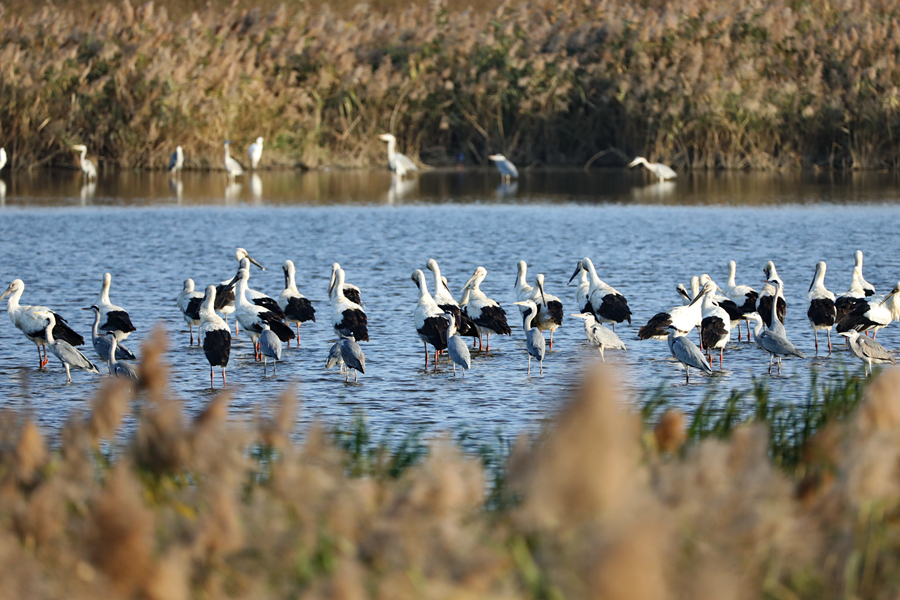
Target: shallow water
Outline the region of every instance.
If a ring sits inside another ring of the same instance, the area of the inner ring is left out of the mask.
[[[625,388],[639,394],[666,385],[686,408],[698,404],[710,392],[724,399],[732,388],[748,389],[753,379],[763,377],[779,397],[805,399],[813,370],[824,380],[859,366],[835,335],[835,356],[785,361],[783,375],[767,376],[768,358],[751,343],[732,341],[725,353],[725,369],[684,384],[684,373],[670,358],[665,342],[636,341],[637,328],[655,313],[679,304],[674,285],[704,271],[724,286],[729,258],[738,261],[738,282],[761,288],[763,264],[773,259],[786,286],[788,337],[812,357],[814,340],[806,318],[806,293],[817,260],[828,261],[827,287],[839,295],[848,288],[855,249],[866,252],[865,277],[884,293],[900,278],[900,259],[895,251],[900,210],[897,177],[891,174],[752,175],[744,174],[682,176],[670,184],[652,184],[636,171],[591,172],[550,170],[526,172],[518,183],[503,185],[492,171],[431,171],[398,186],[385,171],[304,173],[264,172],[228,190],[219,173],[185,173],[177,183],[160,173],[116,172],[87,187],[76,172],[3,173],[0,245],[5,256],[2,284],[18,277],[27,283],[22,303],[50,305],[84,336],[90,334],[90,314],[80,309],[96,300],[104,270],[113,273],[111,300],[127,309],[138,329],[126,342],[135,352],[158,321],[171,332],[172,383],[191,413],[199,411],[212,396],[203,350],[188,347],[188,331],[174,302],[184,279],[192,276],[200,286],[229,278],[235,273],[234,247],[243,246],[268,269],[251,271],[251,287],[277,297],[282,288],[281,262],[289,258],[296,263],[299,290],[316,302],[318,323],[301,326],[301,347],[288,349],[275,377],[253,362],[248,339],[235,338],[228,374],[234,415],[249,415],[268,406],[289,382],[296,381],[303,403],[302,424],[318,418],[331,425],[345,423],[360,410],[378,431],[467,429],[478,435],[532,431],[557,408],[586,365],[600,358],[586,343],[580,319],[566,318],[545,361],[545,377],[526,375],[527,358],[513,288],[517,260],[546,275],[546,291],[563,299],[567,315],[574,311],[574,287],[565,287],[578,258],[591,256],[601,277],[627,297],[636,319],[616,328],[629,350],[607,352],[607,362],[618,366]],[[448,362],[424,371],[423,350],[411,320],[417,296],[410,274],[434,256],[456,292],[479,264],[490,272],[481,289],[505,306],[515,333],[511,339],[492,336],[490,354],[473,353],[473,370],[464,378],[454,376]],[[0,385],[7,391],[2,404],[35,416],[41,425],[56,432],[73,409],[85,410],[99,377],[76,371],[70,386],[54,356],[47,371],[37,371],[35,348],[5,318],[0,321]],[[323,365],[333,338],[325,292],[333,261],[341,262],[349,281],[362,288],[370,325],[366,372],[355,385]],[[890,350],[900,346],[896,325],[877,336]]]

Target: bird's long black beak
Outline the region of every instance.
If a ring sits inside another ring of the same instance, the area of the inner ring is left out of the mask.
[[[540,283],[538,283],[538,288],[540,292],[541,296],[542,303],[546,305],[546,300],[544,294],[543,285]]]
[[[248,255],[246,257],[252,264],[256,266],[260,269],[263,270],[267,270],[261,264],[254,259]]]
[[[580,261],[577,265],[575,270],[573,274],[570,278],[567,284],[567,285],[571,283],[574,278],[580,273],[583,268],[583,265]]]

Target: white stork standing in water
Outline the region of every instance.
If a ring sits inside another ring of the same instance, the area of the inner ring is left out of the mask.
[[[450,292],[444,277],[441,274],[440,268],[436,260],[432,258],[427,261],[426,268],[434,274],[435,292],[433,297],[439,308],[446,312],[450,313],[454,319],[453,324],[456,329],[458,334],[462,337],[470,337],[477,339],[479,336],[477,327],[461,308]]]
[[[285,316],[286,323],[296,323],[297,335],[297,342],[298,348],[300,341],[300,324],[309,321],[315,322],[315,310],[309,300],[298,291],[295,280],[295,266],[291,260],[286,260],[283,265],[283,270],[285,282],[285,287],[278,299],[278,304]]]
[[[860,249],[855,252],[855,265],[854,269],[858,274],[860,283],[867,297],[875,295],[875,288],[865,280],[862,273],[863,265],[863,253]]]
[[[590,303],[590,282],[587,271],[584,269],[580,269],[580,280],[576,288],[575,295],[577,309],[582,313],[589,313],[593,316],[593,312]],[[569,283],[571,284],[571,279]]]
[[[730,329],[740,325],[744,315],[738,305],[727,297],[719,286],[713,282],[710,276],[704,273],[699,277],[699,284],[704,285],[708,282],[712,282],[714,286],[714,291],[712,295],[712,299],[718,307],[722,309],[728,314],[730,322],[729,329],[730,336]]]
[[[703,295],[701,328],[700,333],[703,347],[706,351],[710,367],[712,367],[712,352],[715,348],[720,350],[720,370],[723,363],[723,351],[731,336],[731,325],[732,319],[728,312],[716,303],[711,292]]]
[[[332,323],[335,333],[340,336],[351,337],[356,341],[370,341],[367,329],[367,315],[361,306],[346,297],[344,291],[344,281],[345,275],[343,269],[338,268],[335,274],[335,281],[332,292]]]
[[[480,290],[480,286],[487,274],[487,270],[480,265],[464,286],[462,291],[469,290],[469,297],[465,307],[466,314],[470,317],[477,327],[479,332],[479,347],[481,347],[481,336],[487,334],[487,340],[483,350],[489,351],[490,335],[493,333],[499,335],[511,335],[511,330],[507,322],[505,311],[497,302],[489,298]]]
[[[249,267],[240,269],[233,281],[237,286],[235,301],[236,309],[235,314],[238,321],[243,325],[253,344],[255,361],[261,360],[258,343],[263,330],[259,322],[266,322],[282,342],[286,342],[294,337],[294,333],[289,326],[285,325],[277,315],[268,309],[251,302],[247,298],[247,283],[249,279]]]
[[[531,299],[535,304],[537,308],[537,314],[534,320],[533,325],[543,331],[548,329],[551,333],[549,347],[553,349],[553,334],[558,327],[560,327],[563,321],[563,307],[561,301],[555,296],[545,293],[544,286],[544,275],[539,273],[535,277],[535,283],[533,293]]]
[[[424,272],[417,268],[412,274],[411,278],[418,288],[418,301],[414,313],[414,322],[418,336],[423,341],[425,349],[425,367],[428,367],[428,344],[435,348],[434,368],[437,369],[438,352],[446,349],[450,322],[444,316],[444,311],[438,305],[427,289],[427,284]]]
[[[217,287],[215,310],[223,315],[227,324],[229,314],[235,313],[235,295],[233,279],[228,279],[221,282]],[[238,247],[235,252],[235,258],[239,265],[244,258],[261,270],[266,270],[263,266],[250,256],[248,252],[243,248]],[[236,334],[239,333],[237,322],[236,324]]]
[[[615,323],[621,323],[626,320],[631,323],[631,311],[623,295],[600,279],[590,258],[586,257],[577,263],[575,272],[570,279],[570,283],[583,268],[588,272],[590,283],[590,305],[597,321],[601,323],[611,323],[615,332]]]
[[[39,354],[39,368],[43,369],[47,364],[46,341],[45,329],[51,315],[54,323],[53,332],[54,338],[63,341],[72,346],[78,346],[84,344],[84,338],[67,326],[65,319],[45,306],[20,305],[19,301],[24,291],[25,285],[23,281],[15,278],[0,296],[0,301],[9,296],[7,303],[7,312],[13,325],[23,333],[29,341],[36,344]],[[44,352],[42,357],[41,350],[44,346]]]
[[[858,269],[854,269],[850,287],[848,291],[840,296],[835,300],[836,318],[836,322],[841,320],[853,311],[859,300],[865,300],[866,293],[861,283]]]
[[[107,272],[103,277],[102,288],[97,300],[94,304],[100,309],[101,319],[100,330],[109,333],[114,333],[118,341],[123,341],[136,329],[132,323],[129,315],[122,307],[112,304],[109,297],[109,293],[111,284],[111,274]]]
[[[520,260],[517,264],[517,274],[514,287],[516,294],[516,300],[522,303],[533,298],[535,288],[527,283],[527,264],[524,260]],[[519,310],[522,315],[529,309],[523,304],[519,306]]]
[[[226,385],[225,369],[229,361],[231,345],[231,335],[229,326],[214,310],[216,294],[216,286],[209,285],[206,289],[206,295],[200,307],[200,325],[199,338],[204,350],[205,355],[210,366],[210,374],[211,388],[214,388],[214,367],[220,366],[224,388]]]
[[[193,327],[201,325],[200,307],[204,297],[202,293],[195,291],[195,283],[193,279],[189,278],[183,282],[183,289],[176,298],[176,303],[182,314],[185,322],[188,324],[191,338],[190,345],[193,346]],[[198,345],[201,339],[198,336]]]
[[[836,319],[835,295],[826,289],[824,282],[827,264],[823,261],[819,261],[816,266],[815,274],[808,291],[809,307],[807,313],[808,319],[814,332],[816,354],[818,354],[818,341],[817,334],[819,330],[827,330],[829,355],[832,353],[832,345],[830,333]]]
[[[749,286],[743,285],[737,285],[735,280],[736,270],[736,264],[734,260],[730,260],[728,264],[729,273],[725,293],[728,298],[737,305],[743,315],[742,320],[746,323],[747,329],[748,341],[751,340],[750,326],[749,322],[753,314],[757,314],[757,303],[759,296],[758,292]],[[739,341],[741,340],[741,329],[738,325]]]
[[[768,329],[772,327],[773,302],[776,294],[774,285],[768,281],[780,280],[774,265],[773,261],[768,261],[764,268],[767,282],[759,295],[757,310]],[[775,304],[775,313],[780,324],[784,324],[786,309],[786,303],[782,295]]]
[[[344,297],[354,303],[364,307],[361,297],[360,288],[355,285],[345,282],[342,287]],[[342,268],[336,261],[332,266],[332,272],[328,290],[328,295],[332,302],[334,301],[334,296],[336,277],[337,272]]]
[[[383,141],[387,142],[388,146],[388,159],[390,168],[393,173],[401,179],[407,175],[418,171],[416,165],[405,155],[396,151],[396,138],[391,134],[383,134],[378,137]]]
[[[669,332],[668,326],[672,325],[681,333],[687,334],[702,321],[702,303],[704,296],[712,293],[715,289],[715,283],[708,282],[693,299],[690,304],[677,306],[665,312],[657,313],[638,331],[638,339],[669,340]]]

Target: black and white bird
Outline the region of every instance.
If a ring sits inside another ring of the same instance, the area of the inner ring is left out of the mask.
[[[854,271],[858,274],[860,283],[867,297],[876,295],[875,288],[865,280],[862,273],[863,265],[863,253],[860,249],[855,252],[855,262]]]
[[[309,300],[299,292],[295,280],[295,266],[291,260],[286,260],[283,265],[285,287],[278,299],[278,304],[285,316],[285,321],[289,324],[295,324],[297,332],[297,346],[300,342],[300,324],[309,321],[315,322],[315,309]]]
[[[597,322],[592,313],[577,313],[569,315],[584,320],[585,330],[587,338],[591,345],[595,346],[600,350],[601,356],[601,360],[605,363],[605,349],[626,349],[625,345],[618,337],[616,333]]]
[[[772,304],[774,300],[775,292],[775,286],[770,282],[776,280],[780,281],[773,261],[768,261],[764,267],[764,271],[767,281],[759,295],[757,306],[757,311],[763,320],[767,328],[772,328]],[[777,319],[782,324],[784,323],[786,308],[786,302],[782,296],[775,304]]]
[[[387,146],[389,166],[391,170],[397,177],[402,178],[418,171],[418,169],[411,159],[401,153],[396,151],[396,138],[391,134],[382,134],[378,136],[380,140],[387,142]]]
[[[235,312],[235,290],[232,278],[230,278],[221,282],[217,287],[215,310],[224,316],[226,323],[229,315]],[[250,263],[256,266],[261,270],[266,270],[263,266],[249,255],[249,253],[244,248],[238,247],[235,251],[235,258],[240,268],[241,261],[246,258]],[[239,333],[237,323],[236,326],[236,333]]]
[[[544,287],[544,275],[540,273],[535,276],[535,283],[531,300],[536,304],[538,312],[533,324],[542,331],[549,330],[551,334],[550,338],[549,347],[553,349],[553,333],[562,325],[563,319],[563,306],[559,298],[546,293]]]
[[[702,319],[700,327],[700,335],[703,347],[706,351],[710,367],[712,367],[712,351],[716,349],[720,350],[720,369],[722,368],[724,348],[730,340],[732,319],[728,312],[717,303],[712,293],[706,293],[702,305]],[[738,326],[741,321],[737,319]]]
[[[250,288],[248,278],[245,295],[250,302],[265,309],[274,314],[280,319],[284,319],[285,315],[277,300],[259,291]],[[239,269],[246,270],[249,278],[251,263],[249,257],[245,257],[239,260]]]
[[[575,294],[576,308],[582,313],[589,313],[593,315],[593,311],[590,302],[590,282],[587,271],[584,269],[580,269],[579,272],[580,278],[577,284]],[[571,279],[569,283],[571,285]]]
[[[859,303],[858,301],[865,302],[866,297],[866,293],[861,283],[860,278],[859,271],[855,268],[852,274],[851,285],[847,292],[841,295],[835,300],[836,318],[836,322],[840,320],[852,312]]]
[[[66,371],[67,383],[72,381],[71,376],[70,367],[83,370],[92,373],[99,374],[97,367],[81,352],[64,339],[58,339],[54,337],[53,331],[57,324],[55,315],[48,312],[44,335],[48,349],[60,360]]]
[[[345,275],[343,269],[338,268],[335,274],[334,284],[330,292],[332,300],[332,323],[335,333],[340,336],[352,336],[355,341],[369,341],[367,326],[367,316],[362,307],[345,296],[344,287],[344,281]]]
[[[479,335],[477,327],[474,323],[462,309],[459,304],[453,297],[443,276],[436,260],[432,258],[427,261],[426,266],[433,274],[435,287],[434,300],[442,311],[447,312],[453,315],[458,334],[463,337],[470,337],[477,341]]]
[[[191,338],[190,344],[192,347],[194,341],[193,330],[194,326],[200,327],[200,306],[204,298],[203,294],[195,290],[195,283],[193,279],[189,278],[183,281],[183,288],[176,299],[176,303],[182,314],[184,321],[188,324]],[[198,334],[198,346],[200,343],[199,332]]]
[[[168,169],[171,174],[175,174],[183,169],[184,157],[182,146],[178,145],[173,153],[170,158]]]
[[[447,352],[451,360],[454,364],[454,377],[456,373],[456,365],[459,365],[463,371],[463,379],[465,376],[465,372],[471,368],[471,359],[469,350],[466,344],[457,333],[454,314],[445,311],[444,316],[448,321],[449,324],[447,332]]]
[[[735,281],[736,269],[736,264],[734,260],[729,260],[728,265],[729,274],[725,291],[725,295],[738,306],[742,314],[742,320],[746,323],[748,340],[749,342],[751,334],[749,322],[753,314],[757,313],[757,302],[759,298],[759,294],[756,290],[749,286],[743,285],[737,285]],[[738,326],[738,340],[741,341],[741,330]]]
[[[511,330],[508,324],[505,311],[497,302],[487,296],[481,291],[480,286],[487,274],[487,270],[480,265],[463,287],[463,292],[469,291],[468,300],[465,304],[465,311],[478,328],[479,336],[479,346],[486,351],[490,350],[490,334],[505,335],[511,335]],[[482,346],[481,339],[482,334],[487,336],[486,344]]]
[[[850,351],[863,362],[865,366],[865,373],[868,378],[874,364],[885,364],[883,363],[897,364],[892,355],[878,342],[865,336],[861,336],[857,331],[851,329],[840,334],[848,338]]]
[[[108,337],[100,334],[99,330],[100,314],[99,307],[95,305],[82,310],[91,310],[93,315],[92,336],[92,345],[96,354],[102,359],[106,361],[111,373],[111,367],[109,361],[109,354],[111,345]],[[125,360],[132,361],[137,360],[135,355],[123,344],[117,344],[115,356],[117,360]]]
[[[423,271],[417,269],[412,273],[411,278],[418,288],[418,299],[414,314],[414,322],[418,337],[423,341],[425,352],[425,365],[427,369],[429,355],[428,344],[435,348],[434,368],[437,369],[438,352],[447,349],[449,322],[444,316],[445,311],[439,307],[427,289],[427,283]]]
[[[365,356],[359,345],[355,340],[353,336],[346,336],[342,335],[340,342],[340,350],[343,361],[347,368],[347,376],[346,381],[349,381],[350,368],[356,371],[355,375],[354,382],[358,381],[358,375],[360,372],[365,374]]]
[[[139,380],[139,375],[137,367],[134,364],[126,362],[119,362],[117,359],[117,348],[118,344],[116,335],[111,332],[106,335],[109,346],[108,354],[106,358],[108,362],[110,375],[121,378],[125,378],[137,381]]]
[[[361,298],[360,288],[355,285],[345,282],[342,287],[344,296],[352,302],[359,305],[364,308],[364,305]],[[332,270],[331,277],[328,289],[328,295],[330,300],[334,301],[334,295],[337,272],[342,269],[338,262],[332,264]]]
[[[516,301],[520,302],[524,302],[533,298],[535,288],[527,283],[527,264],[523,259],[517,262],[517,274],[514,286],[516,297]],[[524,305],[519,305],[520,314],[524,314],[527,309]]]
[[[240,324],[244,327],[254,346],[254,356],[257,361],[262,359],[259,350],[259,338],[263,330],[260,323],[265,321],[281,341],[285,342],[295,337],[292,329],[281,321],[281,317],[266,308],[250,302],[247,297],[247,282],[249,278],[249,267],[239,269],[234,281],[237,286],[235,301],[236,310],[235,315]]]
[[[24,282],[20,279],[14,279],[0,297],[0,302],[8,296],[7,305],[7,312],[13,325],[23,333],[27,339],[36,345],[39,353],[39,368],[42,369],[48,364],[45,332],[47,323],[52,315],[54,323],[53,333],[54,339],[63,341],[72,346],[79,346],[84,344],[84,339],[68,326],[65,319],[45,306],[19,304],[25,288]],[[41,350],[44,346],[44,352],[42,357]]]
[[[684,366],[686,374],[686,383],[689,383],[690,377],[690,368],[692,367],[707,373],[712,373],[712,369],[699,349],[694,343],[687,338],[685,333],[680,330],[674,325],[669,325],[667,328],[669,332],[667,340],[671,355]]]
[[[658,313],[649,319],[647,323],[639,329],[638,339],[669,340],[669,325],[674,326],[680,333],[687,334],[697,326],[702,320],[702,304],[704,296],[713,292],[715,288],[714,284],[710,282],[705,285],[692,300],[690,304],[677,306],[667,311]]]
[[[210,376],[211,388],[214,388],[214,367],[220,366],[224,388],[226,385],[225,369],[229,363],[231,344],[231,333],[228,324],[215,312],[216,286],[209,285],[206,289],[206,295],[200,307],[200,325],[199,336],[205,355],[210,366]]]
[[[743,313],[736,303],[731,300],[726,296],[724,291],[713,281],[709,275],[704,273],[699,277],[699,284],[704,285],[708,282],[712,282],[715,287],[714,291],[711,296],[716,305],[725,311],[728,315],[730,322],[730,328],[737,327],[743,318]]]
[[[528,370],[529,376],[532,356],[538,360],[540,365],[540,373],[543,377],[543,371],[542,366],[546,351],[546,343],[543,335],[539,328],[533,326],[533,320],[537,313],[537,307],[535,303],[529,299],[523,302],[516,302],[517,305],[522,305],[526,307],[526,311],[523,317],[523,328],[525,333],[526,349],[529,355]]]
[[[277,335],[271,329],[269,323],[262,321],[258,325],[263,329],[259,339],[259,348],[264,360],[264,375],[267,369],[267,362],[268,358],[273,358],[273,372],[277,375],[277,362],[282,359],[282,344]]]
[[[814,332],[816,354],[818,354],[818,343],[817,334],[819,330],[827,331],[829,356],[832,352],[832,345],[830,333],[836,319],[835,295],[826,289],[824,282],[827,264],[823,261],[819,261],[816,265],[815,275],[808,290],[809,307],[807,313],[809,322]]]
[[[590,258],[586,257],[577,263],[575,272],[570,279],[569,283],[583,269],[587,271],[590,282],[590,295],[589,299],[592,311],[599,323],[611,323],[615,331],[615,324],[627,321],[630,325],[632,313],[624,296],[600,279]]]
[[[835,330],[840,334],[852,330],[862,333],[872,331],[874,340],[878,331],[888,326],[892,321],[900,319],[900,282],[898,282],[887,296],[883,298],[876,296],[855,300],[849,312],[837,318]]]
[[[97,299],[94,304],[99,307],[101,318],[100,330],[106,333],[115,333],[118,341],[124,341],[132,332],[136,330],[128,314],[122,307],[112,304],[109,297],[109,293],[111,284],[111,273],[104,273],[101,291]]]

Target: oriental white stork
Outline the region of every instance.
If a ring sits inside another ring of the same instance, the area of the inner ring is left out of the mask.
[[[195,283],[193,279],[189,278],[183,282],[183,289],[176,298],[176,303],[182,314],[185,322],[188,324],[191,338],[190,345],[193,346],[193,327],[201,325],[200,307],[204,297],[202,293],[195,291]],[[198,345],[201,339],[198,336]]]
[[[427,261],[426,268],[432,272],[434,276],[435,292],[433,297],[439,308],[446,312],[450,313],[454,319],[453,323],[456,328],[459,335],[465,337],[471,337],[475,339],[479,337],[478,330],[475,324],[462,309],[450,292],[444,277],[442,276],[440,268],[436,260],[432,258]]]
[[[214,388],[214,367],[220,366],[222,375],[223,387],[227,386],[226,381],[225,369],[229,361],[231,345],[231,335],[229,326],[214,310],[216,294],[216,286],[209,285],[206,289],[206,295],[200,307],[200,328],[199,337],[203,347],[205,355],[210,366],[210,376],[211,388]]]
[[[826,271],[826,265],[825,261],[819,261],[816,266],[815,274],[808,291],[809,306],[807,314],[810,325],[814,332],[816,354],[818,354],[818,343],[817,334],[819,330],[827,330],[829,355],[833,352],[830,333],[836,319],[835,295],[824,286],[824,279]]]
[[[569,283],[583,269],[588,272],[590,283],[590,305],[597,321],[603,323],[612,323],[615,332],[615,324],[627,321],[630,325],[632,313],[624,296],[600,279],[590,258],[586,257],[577,263],[575,272],[570,279]]]
[[[757,312],[757,302],[759,298],[758,292],[751,287],[744,285],[737,285],[735,280],[736,270],[736,264],[734,260],[729,260],[728,265],[729,274],[725,290],[725,294],[731,301],[735,303],[742,313],[742,320],[745,321],[747,328],[748,342],[751,338],[749,319]],[[739,335],[738,340],[741,341],[741,330],[739,325],[738,329]]]
[[[767,281],[759,295],[757,307],[757,311],[762,318],[767,328],[772,328],[771,316],[773,313],[772,303],[775,296],[775,286],[768,281],[780,280],[774,265],[773,261],[768,261],[764,267],[764,271]],[[780,297],[775,306],[775,313],[780,324],[784,323],[786,308],[786,303],[783,297]]]
[[[704,296],[713,292],[715,288],[715,284],[708,282],[700,291],[690,304],[675,307],[665,312],[657,313],[638,331],[638,339],[644,340],[648,339],[661,340],[667,340],[670,336],[668,328],[671,324],[680,332],[687,334],[702,321],[702,302]]]
[[[483,347],[485,351],[489,351],[490,334],[494,333],[498,335],[511,335],[511,330],[507,322],[505,311],[497,302],[489,298],[481,291],[480,286],[487,274],[487,270],[480,265],[464,286],[463,291],[469,290],[469,296],[465,306],[465,312],[470,317],[477,327],[479,332],[479,346],[482,347],[481,336],[487,334],[487,342]]]
[[[99,307],[101,318],[100,330],[109,333],[115,333],[117,341],[123,341],[136,329],[132,323],[129,315],[122,307],[112,304],[109,297],[109,293],[111,284],[111,274],[107,272],[103,277],[101,292],[94,304]]]
[[[440,308],[428,291],[425,276],[422,270],[416,269],[412,274],[411,279],[418,287],[418,301],[414,313],[414,323],[418,336],[423,342],[425,350],[425,368],[428,364],[428,344],[435,348],[434,368],[437,369],[438,352],[447,349],[447,334],[450,323],[444,316],[445,311]]]
[[[558,327],[560,327],[563,321],[563,306],[558,297],[546,293],[544,289],[544,274],[539,273],[535,276],[533,293],[530,299],[534,302],[537,308],[537,314],[532,324],[542,331],[547,330],[551,332],[549,347],[553,349],[553,334]]]
[[[335,274],[335,282],[332,293],[332,323],[335,333],[340,336],[351,336],[356,341],[370,341],[367,329],[367,315],[360,305],[348,299],[344,293],[344,281],[345,275],[343,269],[338,268]]]
[[[345,282],[342,287],[344,296],[349,300],[354,303],[364,307],[361,297],[360,288],[350,283]],[[332,264],[332,272],[328,290],[328,295],[332,302],[334,301],[334,294],[337,271],[342,269],[338,262]]]
[[[288,324],[296,324],[297,334],[297,342],[298,348],[300,341],[300,324],[309,321],[315,322],[315,309],[307,298],[298,291],[295,280],[295,266],[291,260],[286,260],[283,265],[285,287],[278,299],[278,305],[285,315],[285,319]]]
[[[250,302],[247,297],[247,282],[249,278],[249,268],[242,268],[234,278],[237,288],[235,299],[236,317],[249,336],[254,346],[254,356],[257,361],[261,360],[258,346],[259,338],[263,330],[260,322],[266,322],[283,343],[295,337],[292,329],[281,321],[281,317],[266,308]]]

